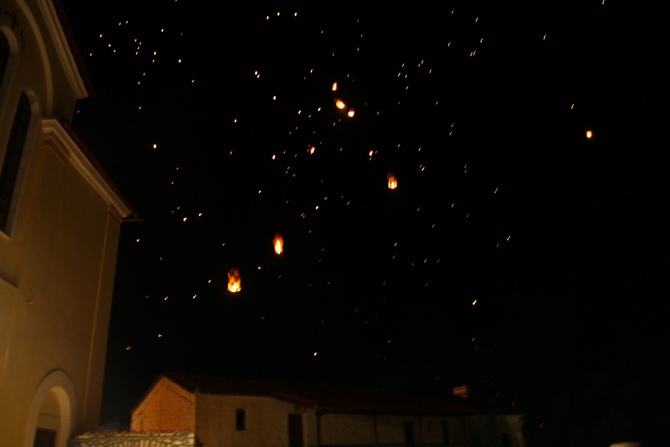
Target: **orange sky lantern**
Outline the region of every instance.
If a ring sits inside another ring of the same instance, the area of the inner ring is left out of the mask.
[[[337,99],[336,101],[336,105],[338,109],[344,109],[346,106],[344,102],[340,99]]]
[[[354,109],[352,107],[348,112],[348,116],[351,117],[353,117],[355,113]]]
[[[591,130],[587,130],[586,133],[586,135],[587,139],[591,139],[593,135]]]
[[[284,244],[282,234],[279,232],[277,232],[274,238],[274,247],[276,254],[281,254],[283,251],[283,246]]]
[[[241,280],[239,270],[235,268],[231,268],[228,274],[228,291],[235,293],[241,291]]]
[[[335,81],[332,86],[332,91],[337,91],[337,84]]]
[[[390,173],[387,175],[388,183],[388,188],[391,189],[395,189],[397,186],[397,181],[395,177],[392,173]]]

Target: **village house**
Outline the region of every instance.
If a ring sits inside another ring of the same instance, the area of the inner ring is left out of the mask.
[[[120,228],[122,221],[136,219],[135,213],[67,122],[74,114],[76,101],[90,96],[93,91],[60,4],[57,0],[3,0],[0,4],[0,444],[15,447],[65,447],[71,435],[98,429],[105,357]]]
[[[440,399],[421,397],[387,391],[345,387],[229,379],[168,372],[160,375],[132,410],[131,430],[138,432],[190,432],[195,434],[196,443],[203,446],[250,447],[310,447],[361,446],[377,447],[396,446],[467,446],[524,447],[522,432],[522,416],[517,414],[482,414],[465,398]]]

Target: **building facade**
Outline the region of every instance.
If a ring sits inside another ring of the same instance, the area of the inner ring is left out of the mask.
[[[462,399],[445,400],[431,399],[384,391],[320,385],[308,385],[226,379],[170,373],[160,375],[132,411],[131,431],[142,432],[185,431],[194,433],[197,442],[204,446],[251,447],[316,447],[367,446],[372,447],[415,446],[524,447],[521,429],[521,415],[483,415]]]
[[[3,0],[0,5],[0,440],[3,445],[23,447],[38,445],[65,447],[68,437],[80,432],[97,430],[98,424],[107,337],[120,226],[124,219],[132,219],[136,215],[66,121],[73,116],[76,101],[90,95],[92,90],[60,4],[57,0]]]

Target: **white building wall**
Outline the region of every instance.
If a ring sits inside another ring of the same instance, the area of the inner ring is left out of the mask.
[[[57,428],[56,447],[64,447],[69,435],[98,428],[107,337],[121,218],[128,214],[119,214],[90,178],[102,178],[92,166],[74,163],[86,157],[55,117],[72,118],[76,100],[87,95],[51,0],[1,0],[0,30],[8,39],[11,55],[0,89],[0,167],[4,162],[10,132],[21,96],[25,94],[31,105],[31,116],[6,225],[0,228],[0,441],[7,446],[32,447],[36,428]],[[109,188],[104,178],[100,183]]]
[[[374,445],[374,432],[373,417],[368,415],[350,414],[324,414],[320,417],[321,445]]]
[[[414,426],[415,441],[418,442],[418,418],[414,416],[382,415],[377,418],[378,443],[381,445],[386,444],[404,444],[405,440],[404,433],[404,422],[413,422]]]
[[[445,440],[443,428],[443,421],[447,423],[448,437],[449,444],[463,444],[466,442],[465,435],[463,428],[463,419],[459,417],[426,416],[421,418],[421,430],[423,444],[444,444]]]
[[[289,443],[289,413],[303,414],[303,441],[306,446],[316,441],[314,434],[316,432],[314,412],[293,404],[266,397],[236,396],[223,396],[198,393],[196,397],[196,437],[205,447],[222,445],[228,447],[287,447]],[[245,409],[245,430],[236,430],[236,409]]]
[[[525,447],[523,436],[523,415],[516,415],[471,415],[466,417],[466,426],[471,442],[471,447],[502,447],[501,440],[501,435],[507,433],[510,443],[510,447]]]

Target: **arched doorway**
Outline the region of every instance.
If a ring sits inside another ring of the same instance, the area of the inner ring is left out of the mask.
[[[29,435],[25,447],[66,447],[68,438],[72,435],[73,416],[75,413],[74,388],[68,376],[63,371],[57,370],[44,377],[34,395],[30,418]]]
[[[60,427],[61,420],[60,415],[60,407],[56,393],[52,390],[48,391],[39,409],[36,425],[34,447],[56,447],[57,434]]]

